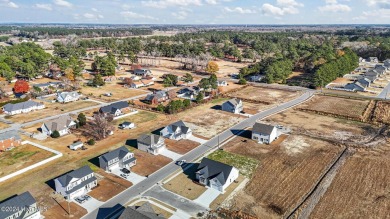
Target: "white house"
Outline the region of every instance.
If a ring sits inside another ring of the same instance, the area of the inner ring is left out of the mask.
[[[136,165],[136,158],[134,157],[134,153],[132,153],[124,146],[123,146],[119,148],[102,155],[99,158],[99,166],[106,171],[110,172],[114,169],[121,168],[126,168],[128,169],[133,166]]]
[[[76,124],[72,118],[68,115],[64,115],[54,119],[47,121],[46,122],[42,124],[41,129],[42,133],[43,133],[49,136],[55,131],[58,131],[61,137],[62,136],[70,133],[70,129],[76,127]]]
[[[79,100],[80,96],[80,94],[78,92],[74,91],[72,92],[62,92],[57,94],[57,101],[61,103],[64,103],[71,102]]]
[[[217,83],[218,86],[227,86],[228,84],[226,80],[218,80]]]
[[[138,149],[152,154],[154,155],[158,155],[159,154],[164,150],[166,149],[166,147],[165,142],[163,137],[158,135],[152,134],[150,135],[141,135],[137,140],[137,145]]]
[[[28,192],[25,192],[21,194],[8,199],[5,201],[0,202],[0,218],[5,219],[41,219],[42,217],[40,210],[37,205],[37,203],[34,197]]]
[[[209,187],[214,189],[224,194],[226,188],[231,184],[238,178],[239,174],[239,170],[232,166],[216,161],[207,158],[203,158],[196,171],[196,179],[202,184]]]
[[[78,141],[74,143],[69,146],[70,149],[72,150],[76,150],[80,149],[84,146],[83,142],[79,141]]]
[[[258,143],[262,143],[269,144],[273,142],[278,136],[278,132],[276,127],[274,126],[269,125],[260,123],[255,123],[252,129],[252,139],[258,142]]]
[[[36,102],[30,100],[23,102],[14,104],[10,103],[7,104],[3,106],[3,111],[5,114],[12,115],[24,113],[27,113],[36,110],[44,109],[45,107],[45,105],[41,103]]]
[[[242,111],[243,111],[243,102],[239,99],[235,98],[230,100],[222,104],[222,110],[225,111],[233,113],[238,114]]]
[[[70,201],[75,198],[84,195],[90,191],[97,186],[97,179],[94,174],[94,173],[89,166],[83,166],[83,167],[63,175],[55,179],[54,178],[55,188],[56,192],[64,196],[66,200]]]
[[[192,136],[192,131],[184,122],[180,120],[167,126],[163,129],[160,131],[160,135],[166,138],[171,139],[178,140],[183,139],[187,139]]]
[[[120,124],[119,127],[121,129],[133,129],[135,128],[135,124],[131,122],[124,122]]]

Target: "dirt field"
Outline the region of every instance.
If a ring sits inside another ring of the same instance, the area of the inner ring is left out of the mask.
[[[71,215],[71,217],[69,217],[68,212],[68,202],[66,201],[61,201],[58,205],[56,202],[56,205],[44,212],[41,212],[44,217],[45,215],[45,218],[64,219],[75,218],[80,218],[87,213],[87,210],[86,210],[80,206],[73,202],[69,204]]]
[[[196,179],[195,173],[199,165],[200,164],[196,163],[182,173],[181,173],[177,176],[163,185],[164,188],[177,194],[187,198],[191,200],[193,200],[197,198],[207,190],[205,186],[198,184],[194,182]]]
[[[222,87],[220,87],[218,88],[221,93],[225,93],[235,89],[238,89],[244,85],[240,85],[232,82],[228,82],[228,86]]]
[[[135,149],[132,151],[137,159],[137,164],[133,167],[130,170],[140,175],[145,176],[149,175],[166,165],[172,161],[172,159],[166,157],[161,155],[153,155],[143,151],[137,150],[139,149]]]
[[[218,99],[206,104],[200,106],[172,116],[172,121],[180,120],[180,119],[187,123],[194,133],[205,137],[210,138],[214,136],[224,130],[236,124],[245,118],[234,114],[222,111],[218,109],[212,109],[217,107],[228,99]]]
[[[92,197],[100,201],[104,202],[108,200],[126,189],[131,186],[131,183],[127,181],[130,186],[124,186],[108,178],[105,178],[99,181],[98,182],[98,186],[96,187],[90,192],[88,194]]]
[[[262,104],[258,103],[251,103],[244,101],[243,102],[244,109],[243,111],[248,114],[256,114],[260,112],[273,107],[273,105]]]
[[[354,118],[361,119],[364,113],[367,108],[370,101],[368,100],[361,100],[341,98],[336,97],[322,96],[316,96],[307,102],[299,106],[300,109],[308,110],[310,111],[328,114],[334,115],[338,115],[349,118]]]
[[[382,101],[378,101],[375,108],[373,116],[373,121],[375,122],[379,122],[387,124],[390,124],[390,103],[388,102]]]
[[[286,102],[299,96],[299,92],[290,91],[284,90],[274,89],[259,87],[249,86],[245,88],[236,92],[230,94],[230,96],[244,99],[248,99],[256,101],[260,101],[266,103],[270,103],[270,104]]]
[[[390,200],[389,196],[390,186],[389,182],[390,178],[388,171],[390,167],[389,157],[390,153],[390,146],[388,143],[379,148],[368,152],[364,151],[358,152],[351,157],[347,159],[346,163],[341,168],[330,186],[312,213],[310,218],[319,218],[325,215],[329,218],[344,218],[348,219],[357,218],[388,218],[390,214]]]
[[[1,122],[0,123],[0,129],[4,129],[8,127],[10,126],[5,123]]]
[[[29,144],[25,144],[20,146],[19,146],[10,151],[0,153],[0,177],[5,176],[11,173],[24,168],[53,156],[54,154],[50,152],[33,146]]]
[[[86,96],[89,97],[95,98],[101,101],[108,102],[118,101],[124,99],[144,94],[146,93],[145,91],[138,89],[134,89],[124,88],[123,85],[119,84],[116,82],[109,82],[111,83],[106,83],[106,85],[98,88],[89,86],[82,87],[81,93]],[[107,93],[112,93],[112,97],[107,97],[103,95]]]
[[[198,142],[196,142],[184,139],[178,141],[169,139],[165,139],[165,142],[168,149],[177,153],[181,154],[185,154],[195,148],[200,145]]]
[[[243,181],[246,178],[242,175],[238,175],[240,176],[235,180],[235,182],[230,185],[225,189],[225,193],[221,194],[212,202],[211,203],[209,207],[214,210],[218,208],[231,194]]]
[[[83,101],[79,100],[81,101],[72,102],[64,104],[58,103],[50,103],[44,102],[45,106],[45,108],[44,109],[31,112],[22,114],[19,114],[11,116],[9,120],[16,122],[22,123],[31,121],[51,116],[68,112],[79,109],[86,108],[84,107],[96,106],[99,104],[94,102],[88,101]]]
[[[234,139],[224,148],[227,151],[250,157],[259,160],[260,164],[253,175],[253,177],[243,191],[237,194],[232,201],[233,205],[231,209],[242,210],[259,218],[279,218],[287,212],[296,206],[306,193],[310,190],[322,173],[342,149],[327,142],[313,139],[301,136],[289,136],[281,145],[260,145],[248,139],[250,132],[248,131],[241,136]],[[292,140],[299,144],[304,144],[308,146],[302,148],[299,153],[290,153],[291,147],[285,143]],[[247,139],[247,143],[242,141]]]

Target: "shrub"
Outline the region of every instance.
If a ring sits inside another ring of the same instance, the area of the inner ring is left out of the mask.
[[[89,145],[94,145],[95,144],[95,140],[93,139],[89,139],[87,143]]]
[[[59,138],[60,136],[59,132],[56,130],[52,132],[51,137],[54,138]]]
[[[238,82],[238,84],[242,85],[246,85],[247,83],[247,81],[246,80],[242,78],[242,80],[241,78]]]

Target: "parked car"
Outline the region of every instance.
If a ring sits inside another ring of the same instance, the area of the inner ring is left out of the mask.
[[[76,201],[81,204],[85,202],[87,200],[83,197],[78,197],[74,199],[76,200]]]
[[[121,177],[127,179],[127,175],[123,174],[120,174]]]
[[[181,166],[185,164],[186,162],[186,160],[180,160],[175,163],[180,166]]]
[[[126,174],[130,174],[130,170],[129,170],[125,168],[121,169],[122,172]]]
[[[87,202],[91,197],[89,195],[84,195],[84,198]]]

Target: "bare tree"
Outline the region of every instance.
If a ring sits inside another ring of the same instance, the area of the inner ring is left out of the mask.
[[[111,132],[115,129],[114,128],[110,123],[113,119],[112,116],[107,116],[101,113],[95,115],[93,120],[89,121],[83,128],[83,134],[96,140],[101,140],[106,138],[109,134]]]

